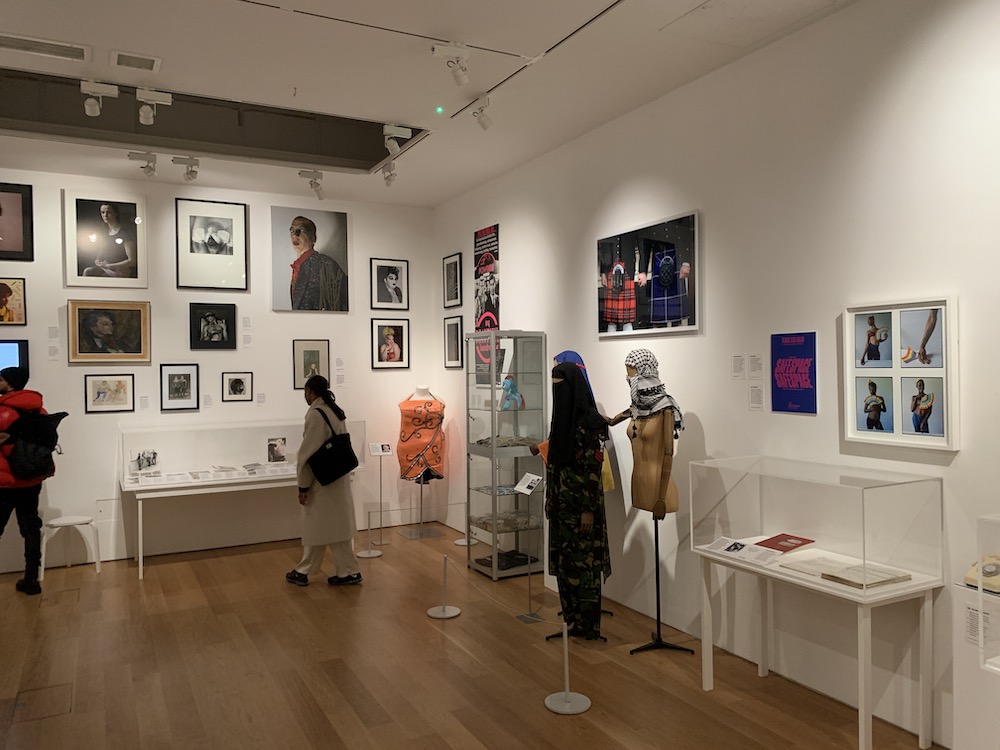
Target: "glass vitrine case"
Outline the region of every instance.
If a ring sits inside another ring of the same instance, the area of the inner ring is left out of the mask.
[[[978,562],[973,562],[965,575],[965,583],[978,589],[979,597],[980,626],[978,632],[980,664],[983,669],[1000,675],[1000,616],[1000,514],[981,517],[977,520]]]
[[[468,566],[494,579],[542,571],[543,545],[544,465],[540,456],[533,456],[529,448],[545,439],[548,433],[547,392],[551,367],[546,358],[545,333],[522,331],[489,331],[466,335],[467,421],[468,459],[467,538],[481,543],[468,547]]]

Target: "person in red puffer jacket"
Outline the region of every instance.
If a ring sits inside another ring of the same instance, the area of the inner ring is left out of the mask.
[[[12,447],[8,442],[9,431],[22,412],[38,411],[44,414],[42,394],[24,389],[28,379],[27,371],[21,367],[8,367],[0,370],[0,536],[6,526],[12,512],[16,514],[19,530],[24,539],[25,571],[24,577],[16,582],[16,589],[27,595],[36,595],[41,593],[38,576],[41,559],[41,534],[42,522],[38,511],[40,491],[45,477],[18,479],[13,476],[7,459]]]

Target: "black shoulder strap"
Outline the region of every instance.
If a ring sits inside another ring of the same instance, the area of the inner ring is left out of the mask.
[[[323,419],[327,424],[331,432],[334,436],[336,434],[334,430],[330,421],[325,413],[321,408],[315,409],[318,411]]]

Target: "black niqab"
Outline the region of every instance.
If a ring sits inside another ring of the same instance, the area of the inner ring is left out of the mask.
[[[562,362],[554,367],[552,371],[553,380],[561,378],[561,382],[553,382],[552,420],[549,441],[548,462],[553,465],[569,465],[575,461],[575,433],[580,426],[589,431],[602,431],[602,435],[606,433],[606,422],[597,410],[592,393],[581,371],[574,363]]]

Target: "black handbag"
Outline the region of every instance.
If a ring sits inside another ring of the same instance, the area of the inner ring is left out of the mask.
[[[351,443],[349,433],[338,434],[334,433],[331,423],[322,409],[317,409],[330,429],[331,435],[315,453],[308,458],[308,463],[316,479],[321,485],[326,486],[343,477],[358,466],[359,462]]]

